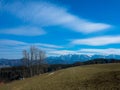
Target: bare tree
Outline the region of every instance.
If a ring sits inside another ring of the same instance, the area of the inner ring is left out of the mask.
[[[29,75],[32,76],[38,74],[40,74],[42,69],[41,65],[43,64],[45,57],[45,52],[44,51],[39,49],[34,46],[31,46],[29,51],[28,52],[25,50],[23,51],[23,55],[24,59],[23,57],[24,62],[23,60],[25,67],[26,65],[29,69]]]
[[[26,77],[31,76],[31,70],[32,72],[31,68],[31,64],[30,61],[31,63],[30,59],[31,61],[30,56],[30,52],[26,51],[28,50],[23,50],[23,66],[24,70],[23,71],[23,75]]]
[[[28,60],[28,55],[26,50],[23,50],[23,65],[26,66],[27,66],[28,62],[29,58]]]
[[[39,70],[38,69],[39,73],[38,71],[39,75],[41,72],[40,71],[44,69],[42,69],[42,65],[44,62],[44,60],[46,56],[45,57],[45,52],[41,50],[39,50],[38,55],[39,56],[38,59],[39,66],[38,67]]]

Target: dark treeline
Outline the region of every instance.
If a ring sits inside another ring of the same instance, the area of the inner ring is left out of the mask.
[[[72,65],[75,66],[86,65],[95,64],[100,64],[113,63],[120,63],[120,60],[116,59],[106,59],[102,58],[98,58],[96,59],[90,60],[82,62],[77,62]]]
[[[116,59],[109,59],[97,58],[99,59],[95,59],[82,62],[76,62],[72,64],[55,64],[49,65],[48,70],[49,71],[53,71],[66,68],[71,67],[80,66],[85,65],[96,64],[100,64],[113,63],[120,63],[120,60]]]
[[[9,82],[15,80],[23,80],[25,78],[31,77],[31,76],[29,72],[29,68],[28,67],[18,66],[17,67],[13,67],[3,68],[0,69],[0,83],[1,81],[4,82]],[[48,72],[48,65],[46,66],[47,65],[42,65],[40,70],[39,71],[40,74],[34,74],[37,73],[36,66],[31,67],[34,71],[33,76],[42,74]]]

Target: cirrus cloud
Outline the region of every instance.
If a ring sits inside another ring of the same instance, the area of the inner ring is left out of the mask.
[[[90,53],[94,55],[94,54],[103,55],[110,55],[111,54],[120,55],[120,49],[118,48],[119,49],[115,48],[109,48],[105,49],[83,49],[79,50],[79,52],[86,53]]]
[[[45,34],[46,32],[40,28],[34,27],[25,26],[23,27],[12,28],[1,30],[0,29],[0,34],[8,34],[17,35],[30,36],[36,36]]]
[[[102,31],[106,29],[109,29],[113,26],[105,23],[95,22],[94,22],[81,18],[78,16],[70,13],[68,9],[64,7],[61,7],[57,5],[46,2],[27,2],[25,3],[19,2],[15,1],[17,2],[9,3],[6,5],[4,6],[3,4],[3,10],[6,10],[14,15],[15,15],[25,21],[33,24],[38,25],[42,27],[53,26],[57,26],[55,25],[62,27],[69,28],[67,29],[72,30],[78,32],[84,33],[86,34],[95,32]]]
[[[71,44],[74,45],[83,45],[96,46],[102,46],[112,44],[120,44],[120,36],[100,36],[102,37],[97,37],[82,39],[76,39],[71,41]]]
[[[5,39],[1,39],[0,42],[0,46],[8,46],[21,45],[27,45],[27,43],[20,41],[13,40]]]
[[[12,58],[16,58],[16,56],[20,58],[22,58],[22,51],[25,50],[29,50],[30,46],[32,45],[36,46],[41,49],[45,51],[47,51],[47,53],[53,51],[57,51],[55,50],[60,49],[64,47],[56,45],[45,43],[30,43],[16,40],[2,39],[0,39],[0,58],[3,57]]]

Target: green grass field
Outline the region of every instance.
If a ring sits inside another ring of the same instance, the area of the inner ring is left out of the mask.
[[[96,65],[90,65],[75,67],[70,68],[61,70],[55,72],[43,74],[39,76],[37,76],[23,80],[19,81],[15,81],[11,83],[3,85],[0,86],[0,90],[120,90],[120,64],[100,64]]]

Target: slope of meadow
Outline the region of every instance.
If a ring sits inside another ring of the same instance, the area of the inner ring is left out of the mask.
[[[97,65],[90,65],[75,67],[70,68],[62,70],[57,71],[55,72],[43,74],[39,76],[36,76],[32,78],[30,78],[23,80],[19,81],[15,81],[11,83],[3,85],[0,86],[0,90],[120,90],[120,64],[99,64]]]

